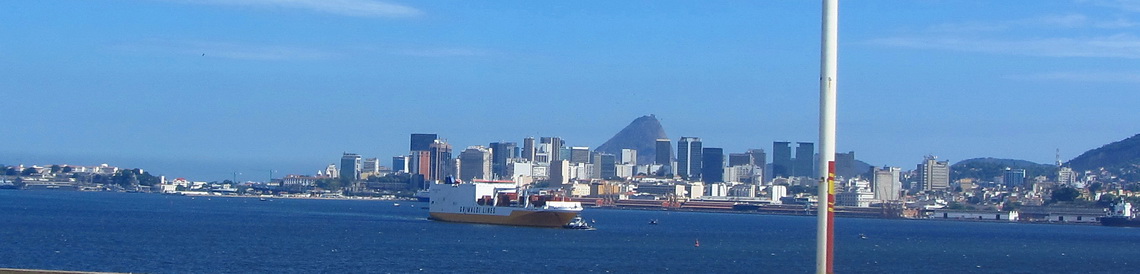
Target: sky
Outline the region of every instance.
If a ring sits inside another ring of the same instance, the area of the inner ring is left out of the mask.
[[[147,170],[153,174],[201,180],[264,180],[272,174],[314,174],[349,151],[390,164],[390,157],[407,153],[410,133],[437,133],[455,147],[455,155],[465,147],[499,141],[521,142],[526,136],[560,136],[571,146],[597,147],[639,116],[655,114],[670,137],[697,136],[707,146],[738,153],[750,148],[770,149],[773,141],[818,142],[821,1],[424,1],[322,0],[0,0],[0,120],[0,165],[109,165]],[[983,0],[886,0],[840,2],[837,151],[853,151],[865,163],[912,168],[928,154],[953,162],[980,157],[1022,159],[1042,163],[1071,159],[1083,152],[1140,133],[1140,0],[987,1]]]

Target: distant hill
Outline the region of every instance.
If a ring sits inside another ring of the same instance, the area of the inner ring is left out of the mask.
[[[862,176],[867,179],[873,179],[872,175],[870,172],[872,165],[857,159],[852,163],[851,167],[836,167],[836,175],[841,177],[848,178],[856,178],[854,177]]]
[[[1102,167],[1118,175],[1127,180],[1140,180],[1140,141],[1140,134],[1138,134],[1120,141],[1114,142],[1095,149],[1090,150],[1069,161],[1067,165],[1075,170],[1079,171],[1096,170]]]
[[[1001,176],[1006,168],[1019,169],[1025,169],[1027,178],[1030,178],[1043,175],[1049,177],[1055,177],[1056,169],[1055,165],[1040,164],[1029,161],[1012,159],[982,158],[975,158],[961,161],[952,165],[950,174],[951,180],[956,180],[966,178],[973,178],[983,180],[992,180],[993,178]]]
[[[620,155],[622,149],[633,149],[637,150],[637,160],[638,164],[646,164],[651,163],[655,160],[656,152],[655,143],[657,139],[666,139],[668,138],[662,126],[653,114],[637,118],[606,142],[595,149],[595,151],[616,155]]]

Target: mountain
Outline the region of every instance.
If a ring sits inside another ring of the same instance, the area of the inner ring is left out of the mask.
[[[850,167],[836,166],[836,176],[847,178],[853,178],[858,176],[862,176],[865,178],[871,179],[874,174],[870,174],[871,165],[865,162],[856,159],[852,163]]]
[[[950,173],[951,180],[956,180],[964,178],[973,178],[987,181],[997,177],[1001,176],[1006,168],[1019,169],[1025,169],[1027,178],[1030,178],[1043,175],[1049,177],[1055,177],[1056,171],[1056,165],[1040,164],[1024,160],[1008,159],[986,158],[975,158],[961,161],[950,166]]]
[[[652,163],[655,159],[656,153],[655,143],[657,139],[668,139],[668,138],[662,126],[653,114],[637,118],[615,135],[603,144],[597,147],[594,151],[617,155],[621,155],[621,149],[633,149],[637,150],[637,163],[642,164]]]
[[[1075,170],[1080,171],[1096,170],[1102,168],[1115,174],[1120,176],[1132,178],[1136,180],[1140,180],[1140,176],[1136,175],[1140,172],[1140,134],[1138,134],[1120,141],[1114,142],[1095,149],[1090,150],[1069,161],[1067,165]]]

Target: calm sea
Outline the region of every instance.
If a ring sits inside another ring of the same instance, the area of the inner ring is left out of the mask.
[[[596,221],[597,231],[587,231],[445,223],[426,220],[425,203],[378,201],[311,200],[165,196],[150,194],[0,190],[0,267],[92,271],[163,273],[247,273],[251,272],[342,273],[517,273],[552,272],[642,273],[655,272],[702,273],[808,273],[814,271],[814,217],[679,212],[587,209],[582,216]],[[839,218],[836,222],[836,271],[846,273],[1140,273],[1140,229],[1115,227]],[[648,225],[650,219],[659,220],[659,225]]]

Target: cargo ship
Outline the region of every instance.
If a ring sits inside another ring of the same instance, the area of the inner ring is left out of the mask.
[[[1133,211],[1132,205],[1129,203],[1121,201],[1111,207],[1108,216],[1100,218],[1101,224],[1105,226],[1132,227],[1140,227],[1140,219],[1137,219]]]
[[[429,219],[440,221],[470,223],[560,228],[570,223],[583,209],[580,202],[568,201],[564,198],[551,195],[532,194],[525,192],[521,196],[514,183],[492,182],[474,182],[466,183],[435,184],[430,188]]]

